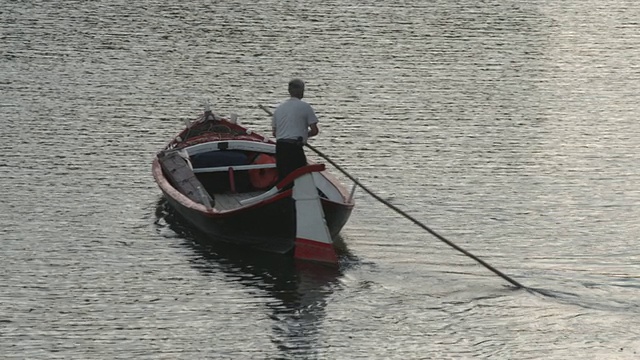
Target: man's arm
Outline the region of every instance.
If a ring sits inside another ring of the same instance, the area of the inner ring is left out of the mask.
[[[309,126],[310,128],[309,133],[308,131],[308,136],[309,138],[315,136],[319,133],[319,129],[317,123],[314,123]]]
[[[313,108],[312,109],[311,105],[307,104],[307,112],[306,116],[307,122],[309,125],[310,130],[308,132],[308,138],[315,136],[319,133],[318,123],[318,119]]]

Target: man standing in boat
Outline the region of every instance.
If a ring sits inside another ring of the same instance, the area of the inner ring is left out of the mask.
[[[304,93],[305,83],[299,79],[292,79],[288,85],[288,90],[291,98],[280,104],[273,113],[272,122],[273,135],[276,139],[276,164],[280,180],[298,168],[306,165],[307,162],[303,147],[309,137],[315,136],[319,133],[318,120],[313,108],[306,102],[302,100]]]

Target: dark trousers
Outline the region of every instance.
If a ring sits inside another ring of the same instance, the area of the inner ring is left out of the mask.
[[[302,142],[297,142],[285,140],[285,141],[280,140],[276,142],[276,164],[279,176],[279,181],[285,178],[288,174],[301,167],[307,165],[307,162],[303,147]]]

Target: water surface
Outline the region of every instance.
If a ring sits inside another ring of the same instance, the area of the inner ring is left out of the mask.
[[[198,358],[439,359],[487,358],[510,359],[635,359],[640,351],[639,254],[635,244],[640,225],[638,94],[640,90],[638,7],[626,1],[483,1],[402,1],[254,2],[67,1],[4,2],[0,14],[0,112],[2,116],[0,174],[0,353],[6,359],[194,359]],[[241,123],[266,133],[271,123],[257,104],[273,105],[286,98],[286,83],[293,76],[307,80],[306,98],[318,111],[322,133],[312,143],[384,199],[519,282],[542,292],[515,291],[507,282],[358,190],[356,210],[341,235],[345,246],[338,271],[300,263],[282,257],[247,253],[231,248],[205,244],[165,205],[149,171],[153,154],[180,129],[183,120],[197,116],[207,98],[221,114],[238,113]]]

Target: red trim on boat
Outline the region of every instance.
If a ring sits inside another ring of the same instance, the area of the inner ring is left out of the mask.
[[[338,258],[332,244],[325,243],[301,238],[296,238],[295,243],[294,258],[304,260],[309,260],[327,263],[336,264],[338,263]]]
[[[283,180],[276,184],[276,187],[280,190],[290,183],[291,183],[297,178],[303,175],[303,174],[315,172],[320,172],[325,170],[325,164],[314,164],[312,165],[307,165],[299,168],[295,170],[285,177]]]

